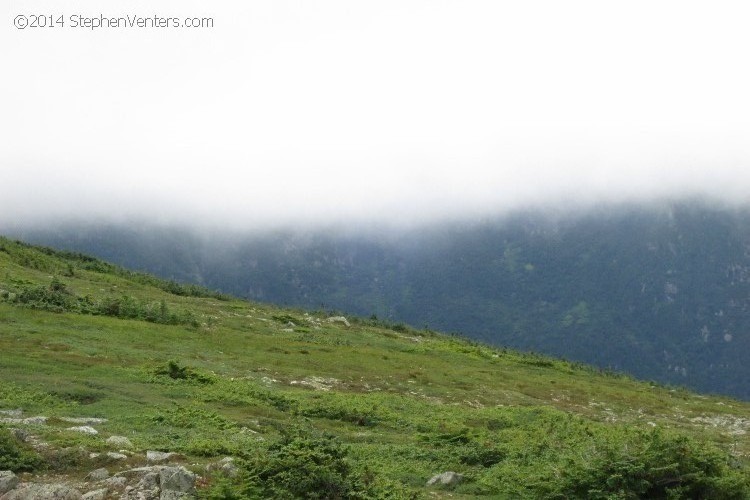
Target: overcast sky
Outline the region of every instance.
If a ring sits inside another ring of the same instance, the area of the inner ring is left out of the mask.
[[[534,204],[639,199],[702,193],[733,202],[744,202],[750,192],[750,8],[743,2],[607,1],[271,0],[172,1],[32,0],[2,2],[0,15],[0,225],[13,221],[138,217],[247,226],[294,221],[378,219],[404,221],[460,214],[486,214]],[[213,18],[213,28],[74,27],[75,22],[101,17]],[[51,14],[56,27],[16,29],[16,17]]]

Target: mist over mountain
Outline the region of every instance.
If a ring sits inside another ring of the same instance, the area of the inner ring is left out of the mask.
[[[71,225],[53,228],[15,229],[14,236],[51,246],[90,253],[125,266],[267,302],[316,309],[327,309],[460,333],[489,343],[548,353],[668,383],[684,385],[700,390],[750,398],[750,368],[744,359],[750,345],[750,210],[719,207],[694,201],[643,206],[610,206],[557,217],[542,211],[519,212],[502,218],[438,224],[405,230],[292,229],[251,233],[201,232],[183,228],[142,225]]]

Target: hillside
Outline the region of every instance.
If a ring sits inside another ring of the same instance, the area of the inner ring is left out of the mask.
[[[561,216],[542,212],[517,213],[504,218],[468,223],[447,223],[404,231],[294,230],[252,234],[206,233],[151,226],[75,226],[15,231],[36,242],[91,253],[124,265],[180,281],[195,282],[246,298],[300,307],[332,309],[466,335],[486,343],[545,353],[629,373],[642,378],[750,400],[750,365],[745,360],[750,341],[750,210],[719,208],[693,200],[644,206],[606,206]]]
[[[464,339],[373,320],[343,318],[239,300],[195,286],[179,285],[129,271],[83,255],[40,248],[0,238],[0,411],[0,468],[17,471],[24,483],[57,482],[102,496],[137,495],[149,476],[167,499],[168,472],[183,471],[196,483],[173,495],[197,495],[208,498],[416,498],[427,496],[462,498],[509,496],[537,498],[603,497],[746,498],[750,493],[750,404],[648,383],[574,363],[489,346]],[[450,471],[463,476],[457,485],[426,485],[431,476]],[[157,451],[169,452],[168,465],[144,467]],[[144,475],[137,486],[129,474]]]

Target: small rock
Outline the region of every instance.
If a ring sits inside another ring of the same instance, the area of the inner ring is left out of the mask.
[[[86,493],[82,496],[82,500],[106,500],[108,491],[107,488],[103,488]]]
[[[106,455],[109,458],[115,460],[123,460],[128,458],[128,456],[122,453],[112,452],[107,452]]]
[[[437,484],[447,486],[451,486],[459,483],[463,479],[463,475],[450,471],[448,471],[434,476],[427,482],[427,486],[431,486]]]
[[[148,462],[163,462],[169,460],[176,453],[169,452],[151,451],[147,451],[147,455],[146,457]]]
[[[86,434],[93,435],[99,434],[97,430],[90,426],[78,426],[74,427],[70,427],[66,429],[68,430],[82,433]]]
[[[20,409],[4,410],[0,410],[0,415],[4,415],[8,417],[15,418],[21,418],[23,413],[22,409],[18,408]]]
[[[92,481],[100,481],[109,478],[109,471],[105,468],[101,468],[93,471],[89,473],[86,477],[87,480]]]
[[[82,496],[80,492],[64,484],[25,483],[19,487],[5,494],[1,500],[82,500]]]
[[[113,436],[115,435],[109,437],[106,441],[106,443],[111,445],[125,448],[129,449],[133,448],[133,444],[127,437],[121,436]]]
[[[9,491],[13,489],[18,485],[19,481],[18,477],[10,470],[0,471],[0,495],[2,495]]]
[[[341,323],[348,327],[350,324],[347,319],[343,316],[335,316],[327,318],[327,322],[330,323]]]
[[[95,459],[101,456],[101,453],[100,453],[93,452],[89,453],[89,459]]]
[[[25,443],[30,441],[31,436],[29,432],[23,429],[15,428],[11,428],[10,431],[14,438],[20,441]]]
[[[232,457],[226,457],[218,462],[210,464],[206,467],[207,472],[215,471],[219,471],[229,477],[233,478],[237,476],[239,472],[238,466],[237,468]]]

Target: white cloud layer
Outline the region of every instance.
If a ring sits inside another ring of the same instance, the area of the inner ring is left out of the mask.
[[[743,2],[460,1],[402,0],[369,2],[335,1],[148,1],[43,0],[5,3],[0,8],[0,105],[0,224],[68,217],[97,218],[148,217],[159,220],[254,226],[275,223],[360,219],[413,221],[437,217],[494,212],[535,204],[635,200],[701,194],[732,203],[746,203],[750,187],[750,67],[747,63],[750,10]],[[71,15],[104,17],[211,17],[214,28],[114,28],[94,30],[70,27]],[[12,22],[18,14],[64,15],[65,27],[15,29]]]

